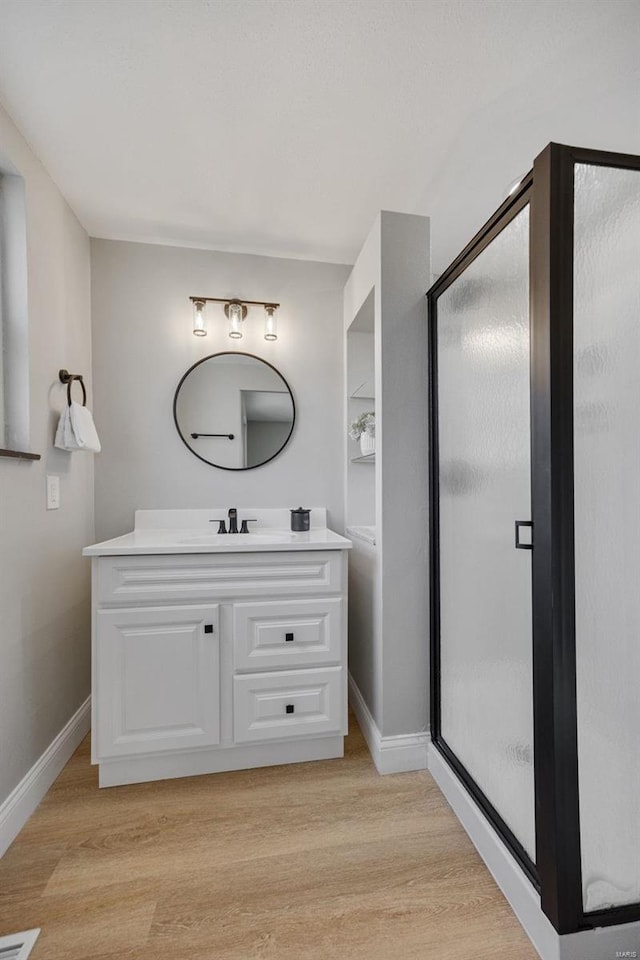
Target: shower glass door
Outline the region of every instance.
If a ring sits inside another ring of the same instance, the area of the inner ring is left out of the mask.
[[[580,163],[575,166],[574,221],[574,325],[575,621],[581,860],[584,911],[591,912],[640,902],[640,545],[640,376],[640,170]]]
[[[437,652],[436,665],[434,739],[527,870],[535,876],[532,650],[531,540],[530,406],[529,229],[528,196],[526,190],[484,237],[465,251],[430,294],[432,365],[432,515],[435,526],[434,632]]]

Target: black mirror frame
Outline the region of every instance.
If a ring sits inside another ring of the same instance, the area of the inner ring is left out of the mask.
[[[294,396],[289,383],[275,366],[261,357],[253,354],[240,351],[221,351],[205,357],[193,364],[184,374],[178,384],[174,395],[173,406],[173,415],[176,428],[180,438],[192,455],[214,468],[236,472],[241,472],[260,468],[279,456],[289,443],[294,430],[296,419],[296,408]],[[248,357],[259,361],[269,367],[281,378],[289,393],[292,405],[292,419],[291,428],[284,442],[276,452],[269,458],[254,466],[238,467],[228,467],[213,463],[194,451],[183,435],[178,422],[177,413],[177,401],[180,390],[184,382],[196,367],[209,360],[220,356],[239,356]]]

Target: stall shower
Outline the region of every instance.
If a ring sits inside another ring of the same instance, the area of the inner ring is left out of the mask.
[[[434,754],[452,770],[539,896],[539,908],[557,936],[554,956],[570,957],[571,936],[583,931],[580,949],[587,960],[640,954],[640,835],[640,304],[640,157],[550,144],[506,201],[428,292],[430,341],[432,672],[431,724]],[[601,928],[596,942],[584,932]]]

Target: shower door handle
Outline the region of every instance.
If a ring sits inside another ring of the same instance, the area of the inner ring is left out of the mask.
[[[515,521],[515,549],[532,550],[533,548],[533,521]],[[522,527],[529,528],[531,529],[531,537],[529,543],[523,543],[520,539],[520,531]]]

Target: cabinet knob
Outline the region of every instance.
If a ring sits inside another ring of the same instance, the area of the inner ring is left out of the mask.
[[[287,704],[286,707],[286,713],[289,714],[293,714],[295,709],[293,704]]]
[[[286,642],[290,642],[294,641],[294,633],[286,633],[285,636],[285,640]]]
[[[205,624],[204,627],[204,633],[207,634],[211,634],[214,632],[214,628],[212,624]]]

